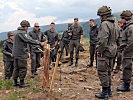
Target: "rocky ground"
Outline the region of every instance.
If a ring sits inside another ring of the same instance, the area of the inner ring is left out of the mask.
[[[38,70],[39,75],[37,76],[33,79],[30,78],[30,62],[28,59],[28,72],[26,80],[27,83],[28,81],[31,85],[32,86],[22,89],[13,87],[12,84],[12,80],[6,80],[8,81],[3,80],[3,64],[1,60],[0,67],[0,100],[97,100],[95,97],[95,93],[96,93],[102,90],[101,89],[100,82],[98,78],[97,73],[95,66],[92,68],[86,68],[86,66],[88,62],[88,46],[85,46],[85,47],[87,51],[85,52],[80,53],[79,67],[73,67],[75,66],[70,67],[69,68],[68,63],[64,63],[58,68],[56,78],[52,92],[50,94],[48,91],[49,88],[42,88],[42,77],[43,67]],[[110,98],[108,99],[113,100],[133,100],[133,91],[125,93],[117,92],[116,91],[116,86],[122,82],[119,80],[122,73],[123,72],[119,72],[119,73],[115,75],[113,73],[112,80],[113,80],[112,85],[113,96]],[[53,68],[51,71],[50,69],[50,81],[53,72]],[[132,86],[131,89],[133,90]],[[133,86],[133,81],[132,84]],[[61,70],[60,68],[61,66]]]

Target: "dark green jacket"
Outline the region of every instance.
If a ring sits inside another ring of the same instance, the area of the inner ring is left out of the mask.
[[[27,48],[27,44],[30,44],[41,45],[41,42],[34,40],[29,36],[28,37],[27,31],[23,30],[20,26],[20,28],[17,29],[19,30],[17,30],[14,38],[13,53],[14,58],[25,59],[28,57],[27,53],[28,49]]]
[[[97,52],[99,52],[105,56],[110,57],[114,57],[116,56],[117,48],[118,35],[120,31],[117,23],[116,22],[115,18],[112,16],[113,17],[108,17],[106,20],[102,21],[99,27],[98,36],[98,42],[96,48]]]
[[[120,47],[123,48],[123,57],[128,58],[129,58],[133,57],[133,21],[130,20],[127,24],[125,24],[123,29],[122,36],[122,45],[121,43]]]
[[[4,41],[2,51],[5,58],[2,58],[6,60],[4,61],[13,61],[12,51],[13,49],[13,41],[10,39],[8,39]]]
[[[46,35],[43,34],[41,31],[35,32],[34,30],[30,32],[29,32],[29,36],[33,39],[41,42],[47,41],[47,38]],[[33,44],[29,45],[30,46],[30,50],[31,52],[42,52],[39,49],[42,49],[42,47],[40,45],[33,45]],[[40,48],[38,49],[38,48]]]

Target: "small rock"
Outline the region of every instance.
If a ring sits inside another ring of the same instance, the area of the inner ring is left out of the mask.
[[[94,90],[94,88],[90,86],[84,86],[84,89],[93,90]]]

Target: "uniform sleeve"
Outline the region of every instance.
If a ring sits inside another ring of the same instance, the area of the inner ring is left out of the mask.
[[[45,30],[44,35],[46,35],[47,37],[48,33],[47,30],[46,32]]]
[[[55,37],[55,41],[58,41],[59,40],[58,33],[57,33]]]
[[[101,53],[104,51],[107,45],[108,39],[109,29],[107,25],[107,23],[101,23],[101,24],[98,34],[98,43],[96,47],[96,50]]]
[[[11,53],[7,51],[8,45],[7,47],[7,43],[6,40],[3,44],[2,53],[8,56],[9,56],[13,55]]]
[[[83,35],[83,30],[81,26],[80,30],[80,34]]]
[[[19,36],[23,41],[30,44],[40,45],[42,44],[38,41],[34,40],[29,36],[25,33],[20,33]]]
[[[47,40],[48,40],[46,35],[42,33],[41,40],[43,43],[44,41],[47,42]]]

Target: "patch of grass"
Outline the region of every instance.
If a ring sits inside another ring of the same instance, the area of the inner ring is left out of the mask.
[[[39,88],[35,87],[34,87],[29,90],[33,93],[37,93],[41,91]]]
[[[13,88],[13,81],[11,80],[0,80],[0,89],[4,89],[8,90],[12,88]]]
[[[89,39],[88,38],[85,38],[83,39],[84,45],[89,45]]]
[[[14,93],[10,94],[9,99],[12,100],[18,100],[18,98],[20,94],[16,92],[12,92]]]
[[[3,55],[4,54],[0,53],[0,61],[3,60]]]
[[[15,91],[16,92],[12,92],[9,96],[7,96],[1,100],[18,100],[21,96],[21,94]]]

